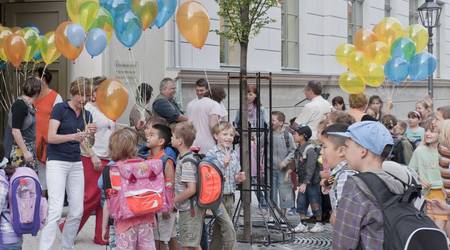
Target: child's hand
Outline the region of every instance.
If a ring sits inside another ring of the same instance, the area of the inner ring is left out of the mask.
[[[431,188],[431,184],[427,181],[423,179],[421,181],[422,188],[425,189],[429,189]]]
[[[298,187],[298,191],[302,193],[305,193],[307,185],[308,184],[302,184]]]
[[[279,162],[278,165],[280,169],[284,169],[287,165],[287,163],[283,160]]]
[[[290,177],[292,176],[290,176],[292,172],[291,168],[290,170],[289,168],[286,173],[284,178],[284,182],[288,183],[290,181]]]
[[[229,153],[227,153],[224,158],[224,166],[225,168],[228,167],[229,164],[231,160],[231,157]]]
[[[237,183],[240,183],[246,180],[245,172],[241,172],[235,176],[235,179]]]

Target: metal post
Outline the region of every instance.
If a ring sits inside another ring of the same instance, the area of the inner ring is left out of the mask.
[[[433,40],[432,42],[433,32],[432,27],[429,27],[428,30],[429,39],[428,42],[428,52],[431,54],[433,54]],[[428,94],[432,99],[433,97],[433,74],[431,74],[428,78]]]

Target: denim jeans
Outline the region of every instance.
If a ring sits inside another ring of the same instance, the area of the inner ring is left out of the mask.
[[[317,218],[321,218],[322,214],[321,207],[321,194],[320,185],[319,183],[317,184],[309,184],[307,185],[305,193],[298,192],[297,203],[297,212],[302,215],[306,215],[307,213],[308,207],[310,204],[313,212],[313,215]]]
[[[22,250],[22,248],[23,240],[21,240],[16,243],[9,244],[5,244],[1,245],[1,249],[4,250]]]
[[[285,178],[286,176],[287,170],[283,170],[273,169],[273,176],[272,178],[273,186],[271,190],[272,192],[272,196],[274,204],[276,204],[278,208],[285,209],[290,208],[294,206],[294,198],[292,195],[292,186],[290,176],[289,177],[287,182],[285,182]]]
[[[83,212],[84,188],[84,175],[82,162],[48,161],[46,167],[46,176],[48,188],[48,193],[49,197],[48,202],[48,212],[47,223],[42,230],[40,242],[40,250],[51,250],[58,230],[58,223],[61,218],[62,214],[65,191],[67,189],[68,200],[69,204],[69,210],[62,234],[62,241],[61,248],[64,250],[74,249],[74,240],[75,240]]]

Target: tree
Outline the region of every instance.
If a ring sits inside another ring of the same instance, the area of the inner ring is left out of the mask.
[[[240,73],[241,77],[240,82],[242,106],[240,115],[242,123],[242,128],[241,141],[247,142],[249,137],[248,129],[247,94],[247,59],[248,45],[250,38],[258,34],[264,26],[275,21],[266,15],[268,10],[277,5],[278,0],[216,0],[219,4],[219,10],[218,15],[222,17],[224,22],[228,24],[229,28],[221,31],[216,30],[217,33],[232,42],[240,43]],[[251,192],[241,192],[242,198],[242,202],[244,209],[244,240],[249,241],[252,234],[251,231],[252,227],[251,220]],[[243,155],[242,164],[243,170],[246,174],[246,180],[243,184],[243,190],[250,190],[251,185],[250,164],[250,152],[248,143],[241,143]]]

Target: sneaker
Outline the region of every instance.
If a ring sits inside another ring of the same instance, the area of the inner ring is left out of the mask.
[[[298,215],[295,209],[290,209],[287,213],[287,215],[292,216]]]
[[[316,223],[313,228],[310,229],[311,234],[312,233],[316,233],[323,232],[324,230],[324,228],[322,224],[320,223]]]
[[[308,232],[308,230],[307,226],[303,225],[301,222],[294,228],[294,232],[299,233],[304,232]]]

